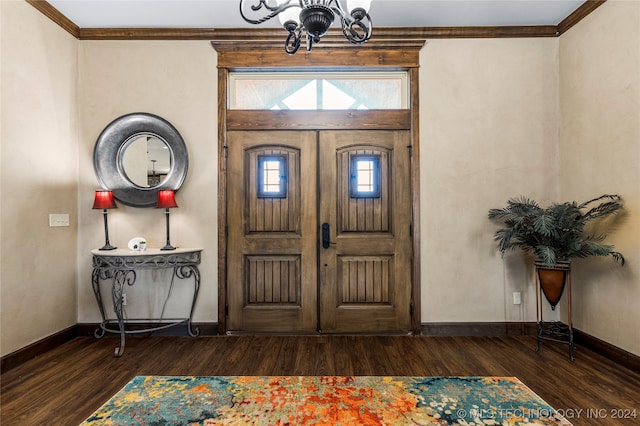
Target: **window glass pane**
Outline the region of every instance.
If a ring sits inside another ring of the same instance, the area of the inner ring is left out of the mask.
[[[324,79],[322,82],[322,88],[323,100],[322,109],[333,109],[342,110],[351,109],[357,101],[354,97],[350,96],[347,92],[340,89],[329,81]]]
[[[229,109],[279,110],[283,109],[300,110],[397,109],[405,109],[409,108],[407,72],[324,72],[320,73],[290,72],[273,73],[261,72],[231,72],[230,79]]]
[[[380,160],[379,156],[373,155],[354,155],[351,160],[351,175],[350,194],[352,198],[376,198],[380,197]]]
[[[294,90],[292,94],[283,99],[281,103],[278,102],[278,109],[288,109],[299,110],[308,109],[313,110],[318,109],[317,106],[318,103],[316,87],[316,82],[315,80],[306,84],[300,88]]]
[[[257,190],[258,197],[282,198],[286,197],[286,156],[258,156],[258,173],[257,180],[258,192]]]
[[[276,161],[265,161],[264,170],[264,178],[263,191],[268,193],[279,192],[280,188],[280,163]]]
[[[357,160],[356,163],[357,185],[357,191],[360,193],[370,193],[374,191],[374,178],[373,180],[374,174],[373,161],[369,160]]]

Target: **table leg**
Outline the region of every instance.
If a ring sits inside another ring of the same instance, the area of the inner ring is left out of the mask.
[[[94,293],[102,319],[101,326],[94,331],[94,336],[99,339],[105,335],[105,327],[107,323],[102,296],[100,288],[100,278],[104,279],[108,278],[107,274],[102,269],[94,268],[92,274],[92,285]]]
[[[199,290],[200,284],[200,275],[198,267],[195,265],[189,265],[185,266],[177,267],[174,270],[174,274],[181,279],[185,279],[193,276],[194,280],[194,293],[193,297],[188,321],[187,322],[187,326],[188,332],[191,337],[195,337],[199,335],[199,328],[192,329],[192,322],[193,314]]]
[[[568,342],[569,346],[569,357],[571,361],[575,361],[575,350],[576,348],[574,342],[574,335],[573,330],[571,327],[569,330]]]
[[[540,320],[537,324],[536,329],[537,343],[536,352],[539,352],[541,348],[542,339],[543,335],[543,324]]]
[[[114,310],[118,323],[120,335],[120,346],[115,348],[114,357],[120,357],[124,353],[125,347],[125,330],[123,308],[123,297],[124,285],[126,284],[130,286],[134,284],[136,277],[135,271],[131,270],[118,270],[114,273],[112,285],[112,299]]]

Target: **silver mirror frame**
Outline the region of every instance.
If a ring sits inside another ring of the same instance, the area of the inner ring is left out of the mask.
[[[185,143],[179,132],[166,120],[153,114],[137,112],[124,115],[114,120],[102,131],[95,144],[93,156],[95,173],[102,187],[113,192],[115,198],[124,204],[135,207],[154,207],[157,203],[157,194],[159,190],[171,189],[177,191],[181,186],[186,176],[188,168],[188,155]],[[131,182],[122,169],[122,161],[123,149],[132,138],[139,137],[143,135],[152,135],[163,141],[168,147],[171,157],[171,169],[161,184],[153,187],[141,187]]]

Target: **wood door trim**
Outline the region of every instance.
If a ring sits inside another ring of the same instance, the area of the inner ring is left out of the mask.
[[[411,68],[409,71],[411,127],[410,131],[411,135],[411,150],[410,163],[411,173],[410,177],[411,193],[411,206],[412,210],[411,225],[411,236],[413,245],[412,250],[413,254],[412,269],[412,289],[411,312],[411,324],[413,335],[420,335],[421,329],[421,278],[420,224],[420,140],[419,136],[420,132],[419,121],[419,72],[418,68]]]
[[[218,284],[218,334],[226,334],[227,296],[226,286],[227,280],[227,192],[227,139],[226,112],[228,77],[228,70],[221,67],[218,71],[218,187]]]
[[[222,53],[218,53],[218,153],[219,157],[218,174],[219,178],[218,209],[218,327],[220,334],[227,333],[227,290],[227,272],[226,268],[227,256],[227,206],[226,195],[227,187],[226,164],[227,130],[237,112],[227,110],[228,98],[228,77],[230,69],[289,69],[296,67],[314,69],[314,64],[306,62],[303,66],[277,64],[265,62],[262,54],[248,52],[240,65],[224,61],[225,67],[220,61]],[[414,335],[419,335],[421,330],[420,233],[419,219],[420,215],[420,205],[419,201],[420,185],[419,116],[418,65],[405,66],[394,63],[381,64],[376,56],[368,55],[364,64],[337,61],[335,51],[325,50],[313,51],[315,57],[323,56],[322,63],[331,64],[331,69],[344,70],[369,68],[376,69],[399,69],[409,72],[410,107],[408,127],[403,127],[411,132],[411,189],[413,258],[412,263],[412,306],[411,328]],[[305,112],[306,116],[297,116],[303,122],[319,112]],[[346,120],[346,125],[354,125],[356,129],[361,129],[356,121]],[[358,49],[354,49],[351,54],[358,57]],[[416,49],[412,54],[417,58],[420,51]],[[254,118],[246,116],[242,117],[249,122]],[[406,114],[406,111],[401,111],[397,114]],[[341,127],[346,131],[351,127]],[[368,118],[364,122],[372,122]],[[392,110],[384,113],[394,113]],[[406,117],[401,119],[404,123]]]
[[[354,110],[342,111],[282,111],[246,110],[227,110],[226,117],[226,127],[228,131],[235,130],[340,130],[348,129],[353,130],[409,130],[411,126],[411,110],[380,110],[358,111]]]

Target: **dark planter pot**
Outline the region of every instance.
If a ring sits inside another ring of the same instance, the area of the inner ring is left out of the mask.
[[[540,286],[547,300],[551,306],[553,311],[561,298],[567,281],[567,275],[570,269],[570,262],[559,262],[554,266],[547,266],[540,262],[535,261],[535,264]]]

